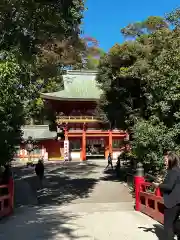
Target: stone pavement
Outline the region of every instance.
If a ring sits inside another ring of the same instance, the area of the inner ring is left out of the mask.
[[[96,184],[87,196],[72,199],[72,201],[59,205],[35,205],[31,207],[26,206],[17,209],[14,215],[7,219],[0,220],[0,239],[7,240],[17,240],[21,239],[32,240],[72,240],[76,239],[85,240],[114,240],[118,239],[127,240],[141,240],[139,239],[154,240],[161,239],[162,229],[160,225],[150,218],[142,214],[135,212],[133,208],[133,200],[126,187],[114,179],[109,180],[103,173],[104,164],[100,163],[91,173],[85,175],[84,178],[91,177],[98,180]]]

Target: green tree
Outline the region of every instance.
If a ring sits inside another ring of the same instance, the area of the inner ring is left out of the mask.
[[[60,0],[49,1],[19,0],[21,1],[13,0],[8,1],[2,0],[0,7],[0,29],[1,33],[0,50],[6,50],[14,53],[19,63],[24,70],[24,85],[26,85],[26,98],[25,105],[27,118],[41,118],[43,110],[43,105],[39,93],[41,92],[56,91],[62,83],[62,69],[66,66],[73,66],[79,59],[79,52],[82,51],[83,46],[79,37],[81,21],[83,17],[84,7],[84,0],[58,1]]]
[[[81,20],[83,16],[84,6],[84,1],[82,0],[58,1],[60,0],[49,1],[45,0],[41,1],[27,0],[9,0],[7,5],[7,0],[2,0],[0,7],[0,27],[1,35],[0,49],[9,50],[14,50],[18,56],[24,60],[31,61],[36,55],[36,54],[41,52],[42,48],[48,44],[52,47],[57,41],[61,41],[67,39],[71,39],[73,42],[78,39],[78,36],[80,32],[80,28]]]
[[[166,149],[172,149],[176,151],[178,151],[178,147],[176,143],[176,131],[173,130],[175,129],[170,129],[167,127],[161,122],[158,124],[154,124],[154,122],[152,121],[141,119],[134,125],[133,130],[133,138],[131,142],[132,144],[133,153],[137,156],[138,160],[139,161],[143,163],[146,172],[151,172],[149,173],[153,174],[162,170],[164,166],[163,151]]]
[[[79,52],[83,47],[79,37],[81,20],[83,18],[84,4],[84,0],[76,0],[64,1],[56,0],[52,1],[16,0],[2,0],[0,6],[0,29],[1,33],[0,46],[0,93],[1,97],[0,110],[0,119],[1,117],[0,128],[1,135],[0,144],[1,164],[12,160],[15,148],[21,142],[21,127],[24,123],[24,119],[28,117],[36,117],[42,114],[42,101],[39,97],[40,91],[51,91],[56,89],[62,84],[61,77],[64,67],[74,65],[79,58]]]
[[[15,152],[15,147],[20,144],[22,132],[21,134],[21,127],[24,122],[23,107],[24,94],[23,87],[23,82],[21,77],[22,75],[22,70],[16,60],[15,56],[11,55],[7,52],[2,52],[1,50],[0,55],[1,56],[0,63],[0,100],[1,98],[0,105],[0,136],[1,134],[0,143],[0,152],[1,156],[0,161],[0,166],[12,160]]]
[[[131,42],[129,43],[125,43],[121,45],[116,44],[110,51],[110,52],[103,57],[100,61],[98,74],[97,79],[99,86],[103,91],[104,93],[100,102],[100,106],[106,114],[110,122],[112,127],[117,127],[126,130],[132,126],[141,112],[141,107],[144,103],[142,94],[142,90],[140,87],[140,83],[139,78],[134,78],[126,74],[129,68],[139,56],[141,49],[138,43]]]
[[[101,107],[106,113],[109,119],[112,123],[116,120],[116,124],[119,128],[128,129],[132,134],[132,145],[138,159],[154,170],[160,170],[162,165],[162,156],[163,148],[167,148],[168,144],[170,149],[179,150],[179,127],[180,105],[179,97],[180,75],[180,60],[180,47],[179,12],[178,8],[175,12],[168,14],[166,18],[151,17],[143,22],[129,26],[121,31],[127,36],[133,37],[133,40],[120,44],[115,45],[100,61],[98,77],[99,86],[103,89],[104,93],[103,99],[106,99],[101,102]],[[171,24],[171,28],[167,27]]]
[[[79,60],[73,67],[73,69],[80,69],[93,70],[97,70],[99,63],[100,59],[105,53],[99,46],[98,42],[95,38],[89,37],[83,37],[81,40],[81,51],[79,51]]]
[[[133,38],[139,37],[142,35],[148,34],[153,32],[157,30],[163,29],[167,29],[169,27],[168,23],[164,18],[157,16],[149,16],[145,21],[132,23],[125,27],[126,28],[121,29],[121,33],[126,37],[135,37]]]

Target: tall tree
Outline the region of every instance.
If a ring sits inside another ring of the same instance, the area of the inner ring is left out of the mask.
[[[71,0],[67,1],[55,0],[51,1],[47,0],[40,1],[28,0],[9,0],[7,5],[7,0],[2,0],[0,7],[0,25],[1,37],[0,48],[6,50],[14,50],[18,56],[23,58],[23,60],[30,60],[38,53],[39,53],[44,45],[49,42],[54,43],[54,40],[63,40],[70,37],[74,39],[78,39],[78,35],[80,32],[79,25],[81,24],[81,20],[83,16],[84,4],[83,0]]]
[[[24,94],[22,90],[22,70],[20,66],[17,62],[15,56],[10,54],[7,52],[2,52],[1,50],[0,55],[1,56],[0,63],[0,100],[1,98],[0,105],[0,132],[1,136],[0,141],[0,152],[1,156],[0,161],[0,166],[7,162],[10,162],[13,158],[15,151],[15,146],[19,144],[21,139],[21,127],[24,122],[23,107]]]
[[[26,95],[27,96],[26,103],[27,116],[32,116],[37,115],[42,106],[42,102],[39,98],[39,91],[50,91],[57,90],[57,86],[61,85],[62,79],[62,68],[65,66],[69,66],[77,62],[79,52],[83,48],[79,38],[81,19],[83,18],[84,4],[84,0],[76,0],[64,1],[58,0],[50,1],[46,0],[42,1],[26,0],[8,0],[10,1],[3,0],[0,5],[0,29],[1,33],[0,46],[0,50],[4,50],[13,52],[24,69],[24,84],[27,90]]]
[[[83,18],[84,4],[84,0],[55,0],[51,1],[47,0],[40,1],[28,0],[2,0],[0,6],[0,29],[1,33],[0,44],[0,87],[1,102],[0,106],[1,116],[1,134],[0,151],[3,161],[7,161],[11,160],[14,152],[14,147],[20,143],[21,137],[21,127],[24,122],[24,112],[29,117],[33,117],[41,113],[42,100],[39,97],[39,92],[56,89],[61,82],[62,69],[66,66],[70,66],[75,63],[78,57],[79,51],[83,47],[79,38],[81,19]]]
[[[170,28],[169,27],[167,22],[164,18],[157,16],[149,16],[145,21],[132,23],[125,27],[126,28],[121,29],[121,33],[126,37],[132,37],[134,38],[139,37],[142,35],[151,33],[157,30],[164,29]]]
[[[84,37],[82,38],[81,39],[81,51],[79,51],[79,61],[72,67],[75,69],[80,69],[93,70],[97,70],[99,63],[100,59],[105,53],[99,46],[98,42],[95,38],[89,37]]]
[[[178,8],[175,12],[171,13],[165,18],[151,17],[141,23],[134,24],[132,28],[128,27],[122,30],[125,36],[131,36],[135,40],[127,41],[122,44],[114,46],[105,57],[100,60],[99,71],[97,79],[104,92],[103,100],[101,103],[101,107],[106,113],[111,122],[115,121],[119,128],[128,129],[133,133],[132,138],[132,142],[133,150],[140,161],[144,162],[147,167],[154,171],[159,170],[162,166],[162,157],[163,149],[169,147],[178,150],[180,146],[179,137],[179,121],[180,111],[179,90],[180,82],[179,74],[180,64],[179,66],[180,47],[179,12]]]

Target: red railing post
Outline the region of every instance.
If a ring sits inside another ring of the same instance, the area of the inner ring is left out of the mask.
[[[135,193],[135,209],[136,211],[140,211],[140,197],[141,183],[145,182],[144,173],[144,169],[142,164],[140,163],[137,164],[136,173],[134,177]]]
[[[9,190],[10,197],[9,201],[10,205],[10,214],[12,214],[14,209],[14,182],[13,177],[10,177],[8,186]]]
[[[161,197],[161,193],[160,188],[157,188],[155,191],[155,195],[159,197]]]

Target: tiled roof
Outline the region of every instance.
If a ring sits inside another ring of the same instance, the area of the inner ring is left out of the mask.
[[[23,139],[27,140],[30,135],[33,139],[39,140],[46,139],[52,139],[56,137],[56,132],[53,132],[49,131],[49,126],[47,125],[27,125],[23,127],[22,126],[23,135]]]
[[[86,99],[87,100],[97,100],[99,99],[102,92],[97,86],[96,77],[97,72],[95,71],[87,71],[89,70],[83,71],[85,70],[80,71],[74,70],[70,70],[72,71],[67,71],[67,74],[63,76],[64,84],[64,90],[56,92],[42,94],[42,97],[46,99],[67,99],[71,100],[75,99],[82,100]]]

